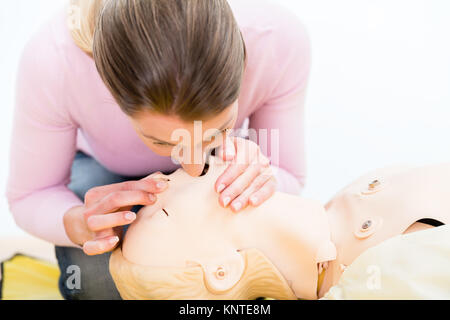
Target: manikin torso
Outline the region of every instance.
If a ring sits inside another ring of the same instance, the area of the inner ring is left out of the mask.
[[[418,231],[432,227],[416,221],[424,219],[432,219],[444,224],[450,224],[450,190],[447,186],[447,182],[450,181],[450,163],[420,167],[394,166],[373,171],[356,180],[343,189],[325,206],[331,229],[331,238],[337,249],[337,258],[329,262],[319,296],[323,296],[331,287],[337,283],[346,266],[352,263],[361,253],[385,240],[404,233]]]
[[[450,209],[447,201],[450,191],[446,191],[445,184],[450,175],[450,165],[445,165],[411,169],[401,167],[378,170],[359,179],[345,188],[332,199],[325,207],[316,201],[278,192],[257,208],[249,207],[237,214],[220,207],[212,185],[225,168],[225,164],[213,157],[207,174],[197,178],[190,177],[181,169],[168,176],[157,174],[154,178],[168,178],[170,187],[164,193],[159,195],[156,205],[145,207],[139,212],[137,220],[128,228],[122,247],[123,256],[132,263],[148,266],[186,266],[192,263],[211,265],[234,255],[237,251],[249,248],[257,248],[273,263],[287,281],[296,297],[304,299],[315,299],[324,295],[330,287],[337,283],[344,267],[348,265],[366,249],[405,231],[426,226],[414,222],[424,218],[432,218],[446,224],[450,222]],[[317,295],[318,275],[326,267],[322,287]],[[236,278],[241,274],[236,265]]]

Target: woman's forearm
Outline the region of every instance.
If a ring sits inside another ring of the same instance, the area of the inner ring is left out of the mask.
[[[65,233],[63,222],[63,216],[67,210],[83,203],[66,185],[70,182],[70,174],[71,166],[76,150],[77,124],[73,121],[67,105],[66,87],[64,72],[65,61],[63,56],[54,47],[48,34],[44,32],[37,32],[27,43],[21,55],[17,72],[14,116],[9,164],[9,173],[6,194],[10,209],[18,226],[35,236],[61,246],[76,246]]]
[[[53,243],[60,246],[66,246],[79,247],[67,235],[64,226],[63,219],[64,215],[69,209],[84,204],[73,192],[63,185],[59,186],[40,190],[22,198],[14,199],[11,193],[7,194],[10,209],[18,226],[34,236]]]

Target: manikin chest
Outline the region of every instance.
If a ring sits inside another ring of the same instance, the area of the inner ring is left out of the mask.
[[[336,284],[345,268],[350,264],[365,250],[378,244],[383,241],[403,233],[414,223],[423,219],[430,219],[439,223],[446,224],[450,223],[450,189],[446,186],[450,178],[450,164],[441,164],[424,167],[393,167],[377,170],[362,177],[346,187],[335,196],[326,206],[332,230],[332,240],[337,249],[337,259],[328,263],[328,269],[320,294],[324,294],[332,285]]]

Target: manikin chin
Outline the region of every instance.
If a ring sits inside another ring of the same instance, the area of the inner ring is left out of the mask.
[[[155,174],[153,178],[170,180],[168,190],[159,195],[156,205],[144,207],[139,211],[137,220],[129,227],[121,247],[115,250],[110,259],[110,272],[123,299],[254,299],[260,297],[279,299],[316,299],[324,295],[339,279],[344,269],[365,250],[400,234],[418,231],[438,225],[450,223],[450,191],[443,187],[450,178],[450,164],[418,168],[395,167],[378,170],[360,178],[343,189],[325,206],[318,201],[278,192],[258,207],[249,207],[237,214],[218,205],[218,197],[213,188],[215,180],[227,166],[216,158],[211,158],[208,172],[201,177],[193,178],[180,169],[170,175]],[[429,185],[437,187],[430,190]]]

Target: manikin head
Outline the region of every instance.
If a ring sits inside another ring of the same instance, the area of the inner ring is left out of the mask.
[[[213,157],[208,171],[204,176],[192,178],[181,169],[168,176],[158,174],[153,177],[170,179],[167,191],[159,195],[155,205],[142,208],[136,221],[129,227],[121,247],[111,255],[110,270],[121,296],[126,299],[253,299],[259,297],[269,297],[277,299],[316,298],[318,271],[318,263],[335,259],[336,251],[330,239],[330,230],[324,208],[320,203],[281,193],[277,193],[259,207],[250,207],[238,214],[219,206],[213,187],[215,179],[224,171],[226,164]]]

